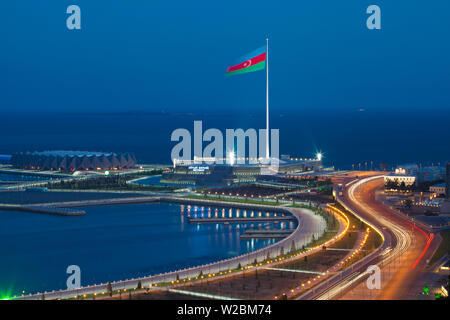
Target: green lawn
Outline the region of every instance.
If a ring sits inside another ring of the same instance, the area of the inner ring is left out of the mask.
[[[431,260],[430,261],[430,265],[434,264],[437,261],[443,256],[447,253],[450,253],[450,230],[446,230],[441,232],[440,233],[440,234],[443,239],[439,247],[434,254]]]

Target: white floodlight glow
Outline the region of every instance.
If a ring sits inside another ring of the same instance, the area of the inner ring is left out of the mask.
[[[233,151],[232,151],[228,153],[228,162],[230,165],[234,165],[235,161],[235,155]]]
[[[320,152],[319,151],[316,155],[316,159],[320,161],[322,160],[323,154]]]

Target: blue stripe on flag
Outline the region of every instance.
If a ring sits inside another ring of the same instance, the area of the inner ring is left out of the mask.
[[[259,48],[243,56],[242,56],[233,63],[233,66],[241,63],[254,57],[266,52],[266,46],[263,46]]]

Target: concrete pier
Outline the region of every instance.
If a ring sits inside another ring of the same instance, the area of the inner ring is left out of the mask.
[[[20,211],[31,212],[35,213],[48,214],[64,216],[82,216],[86,214],[86,212],[82,210],[66,208],[61,208],[46,206],[30,206],[8,205],[0,205],[0,210]]]

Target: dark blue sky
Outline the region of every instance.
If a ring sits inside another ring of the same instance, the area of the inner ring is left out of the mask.
[[[266,36],[270,36],[271,104],[273,112],[301,114],[315,110],[387,110],[405,112],[437,111],[449,114],[450,96],[450,21],[448,17],[450,2],[446,0],[426,1],[336,1],[332,0],[304,1],[109,1],[63,0],[49,1],[8,0],[0,2],[0,107],[2,111],[124,111],[128,110],[204,112],[238,112],[259,113],[265,102],[265,82],[264,71],[227,78],[223,75],[228,65],[244,54],[264,44]],[[80,5],[82,13],[82,31],[69,31],[66,27],[66,7],[71,4]],[[382,31],[366,29],[366,7],[371,4],[380,5],[382,12]]]
[[[48,0],[5,0],[0,2],[0,105],[1,117],[0,154],[31,150],[72,149],[96,151],[134,151],[141,162],[169,162],[171,146],[170,133],[178,127],[192,129],[194,120],[204,120],[204,128],[260,128],[265,126],[265,75],[262,71],[230,77],[225,76],[226,68],[238,58],[264,44],[266,37],[270,36],[271,108],[272,128],[280,128],[280,151],[298,156],[311,156],[318,150],[324,151],[327,163],[347,168],[357,161],[374,161],[394,164],[413,161],[436,162],[450,159],[450,20],[450,4],[448,0],[421,1],[390,0],[228,1]],[[72,4],[81,6],[82,31],[69,31],[66,27],[66,7]],[[366,8],[373,3],[381,7],[382,30],[368,30]]]

